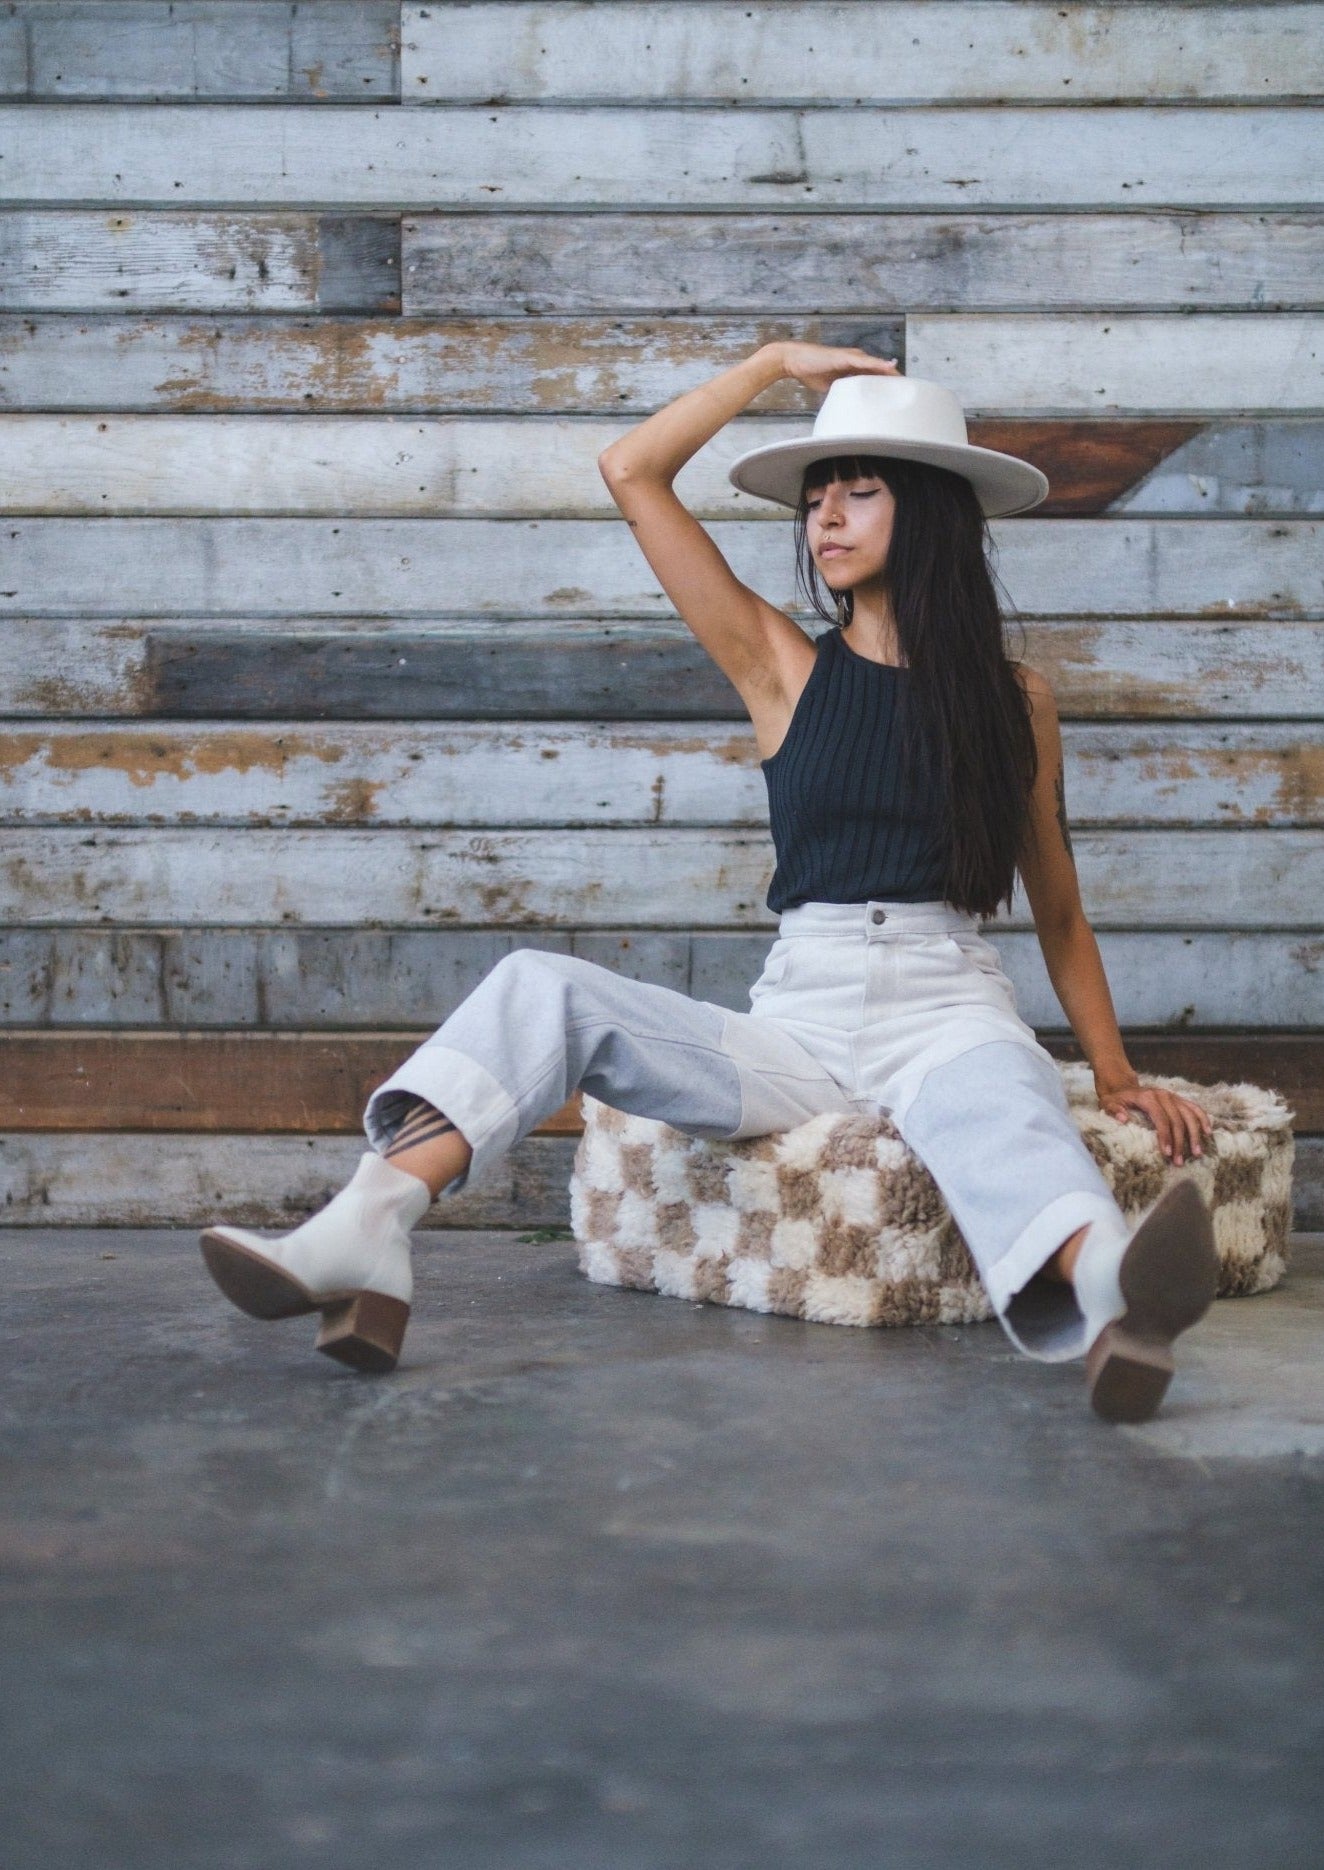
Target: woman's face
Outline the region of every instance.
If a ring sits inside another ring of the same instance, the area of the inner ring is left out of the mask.
[[[840,594],[881,573],[889,551],[896,500],[883,478],[875,474],[830,483],[809,493],[807,501],[806,536],[817,569],[830,590]]]

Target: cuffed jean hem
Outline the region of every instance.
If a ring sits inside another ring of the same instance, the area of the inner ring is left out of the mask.
[[[443,1195],[458,1195],[471,1180],[479,1180],[514,1146],[520,1127],[520,1110],[501,1084],[480,1062],[455,1048],[429,1042],[407,1060],[370,1097],[362,1119],[369,1142],[381,1154],[388,1147],[412,1101],[423,1098],[454,1124],[474,1153],[465,1169],[439,1192]]]
[[[1086,1223],[1097,1223],[1102,1232],[1117,1232],[1118,1210],[1115,1201],[1073,1191],[1054,1198],[1025,1228],[1005,1254],[983,1273],[985,1287],[1008,1337],[1024,1353],[1040,1361],[1065,1361],[1082,1356],[1088,1348],[1086,1323],[1071,1283],[1036,1277],[1061,1244]]]

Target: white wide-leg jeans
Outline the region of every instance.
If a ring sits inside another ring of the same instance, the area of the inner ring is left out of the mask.
[[[792,1128],[822,1112],[884,1112],[932,1175],[965,1239],[1002,1325],[1019,1351],[1052,1362],[1084,1354],[1084,1321],[1069,1284],[1036,1275],[1069,1234],[1092,1220],[1127,1231],[1127,1222],[1071,1117],[1057,1064],[1017,1013],[1013,988],[974,917],[943,902],[807,903],[785,912],[745,1013],[632,979],[576,957],[523,948],[505,956],[430,1037],[372,1094],[364,1114],[365,1134],[379,1152],[388,1146],[413,1098],[425,1098],[454,1124],[474,1151],[470,1164],[442,1193],[457,1194],[580,1089],[619,1109],[663,1120],[691,1136],[728,1140]]]

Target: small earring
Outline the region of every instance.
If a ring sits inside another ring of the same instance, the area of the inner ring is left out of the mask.
[[[835,596],[835,603],[838,628],[844,628],[848,621],[846,614],[846,597],[838,592]]]

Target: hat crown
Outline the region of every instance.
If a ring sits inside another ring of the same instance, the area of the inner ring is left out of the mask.
[[[835,379],[830,386],[815,419],[812,431],[815,442],[876,431],[880,442],[895,440],[967,446],[967,428],[962,404],[950,390],[938,382],[911,377],[856,374]]]

